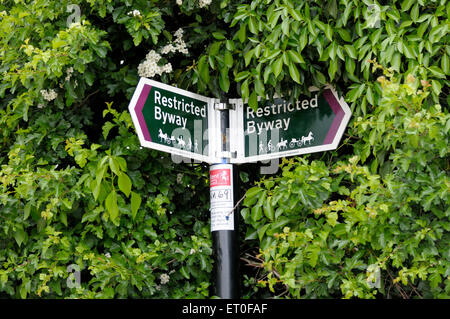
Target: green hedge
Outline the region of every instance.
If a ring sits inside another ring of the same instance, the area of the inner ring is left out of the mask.
[[[151,49],[160,54],[158,66],[171,64],[154,79],[207,95],[248,98],[254,108],[257,96],[285,95],[294,99],[311,85],[333,84],[351,106],[354,115],[338,151],[283,161],[279,175],[260,178],[252,167],[241,167],[242,187],[249,190],[245,199],[242,252],[261,248],[258,267],[244,272],[243,297],[411,297],[449,297],[448,215],[448,143],[449,5],[444,1],[409,1],[383,3],[367,1],[223,1],[61,0],[1,1],[0,6],[0,281],[0,296],[16,298],[199,298],[212,297],[210,281],[212,266],[208,206],[208,170],[205,164],[175,164],[169,155],[140,147],[127,107],[139,78],[138,70]],[[180,44],[175,32],[181,27],[183,44],[172,52],[167,46]],[[380,274],[381,284],[370,282]],[[398,79],[389,78],[394,70]]]

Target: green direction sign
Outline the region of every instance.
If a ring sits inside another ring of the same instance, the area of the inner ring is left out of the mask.
[[[328,87],[320,92],[318,90],[311,92],[311,96],[302,96],[293,103],[280,98],[275,98],[273,102],[267,101],[255,111],[240,100],[234,100],[237,106],[236,111],[231,118],[231,127],[239,127],[236,131],[231,133],[235,142],[233,148],[237,155],[231,162],[238,163],[251,162],[336,149],[347,125],[351,115],[351,111],[343,99],[339,99],[334,89]]]
[[[245,163],[336,149],[352,113],[343,99],[338,97],[334,89],[328,86],[324,89],[312,91],[310,96],[302,96],[294,102],[289,102],[281,98],[275,98],[272,102],[267,101],[255,111],[240,99],[231,99],[228,103],[237,105],[235,110],[230,110],[230,152],[236,155],[230,159],[230,163]],[[145,78],[141,78],[130,103],[129,108],[141,145],[147,147],[210,163],[220,163],[221,144],[219,111],[214,108],[216,99],[203,96]]]
[[[211,146],[209,142],[213,137],[214,131],[210,128],[210,123],[214,124],[213,99],[170,86],[142,77],[139,82],[129,105],[129,110],[133,120],[140,142],[142,146],[167,152],[181,156],[211,163],[217,161],[209,154],[214,154],[214,142]]]

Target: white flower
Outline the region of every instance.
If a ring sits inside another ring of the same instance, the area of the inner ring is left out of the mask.
[[[106,258],[111,258],[111,254],[108,252],[107,252],[104,254]]]
[[[162,285],[168,283],[170,279],[170,276],[167,274],[161,274],[160,279]]]
[[[185,54],[188,54],[187,46],[183,39],[182,38],[184,32],[182,28],[180,28],[174,33],[175,39],[173,42],[168,44],[161,49],[161,54],[175,53],[178,52]]]
[[[165,46],[161,49],[161,54],[167,54],[171,52],[175,52],[175,47],[171,44],[169,44]]]
[[[138,72],[139,76],[143,77],[147,77],[150,78],[155,76],[156,75],[160,75],[163,73],[168,73],[172,72],[172,67],[170,63],[168,63],[163,66],[158,66],[158,63],[161,58],[161,55],[157,53],[153,50],[151,50],[146,56],[146,60],[140,64],[139,64],[138,68]]]
[[[182,28],[179,28],[174,34],[175,37],[180,38],[181,38],[184,32]]]
[[[183,2],[181,1],[183,0],[176,0],[177,5],[181,6]]]
[[[211,4],[212,0],[199,0],[199,7],[202,8]]]
[[[195,253],[196,252],[194,248],[191,248],[190,252],[188,253],[191,255]]]
[[[48,90],[41,90],[40,92],[44,99],[48,101],[52,101],[52,100],[56,99],[57,95],[57,93],[52,89]]]
[[[135,10],[128,12],[128,14],[126,15],[131,15],[135,17],[137,16],[141,16],[141,14],[139,10]]]
[[[164,73],[168,73],[172,72],[172,68],[171,63],[169,63],[165,64],[162,68],[162,70]]]

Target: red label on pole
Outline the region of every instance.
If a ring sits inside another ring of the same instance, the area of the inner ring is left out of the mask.
[[[223,186],[231,186],[231,176],[230,169],[216,169],[210,171],[210,187]]]

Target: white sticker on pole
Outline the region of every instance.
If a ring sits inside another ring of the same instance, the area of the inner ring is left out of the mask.
[[[210,201],[211,223],[211,231],[226,230],[234,230],[234,214],[233,209],[234,205],[233,188],[233,171],[232,164],[216,164],[210,166]]]

